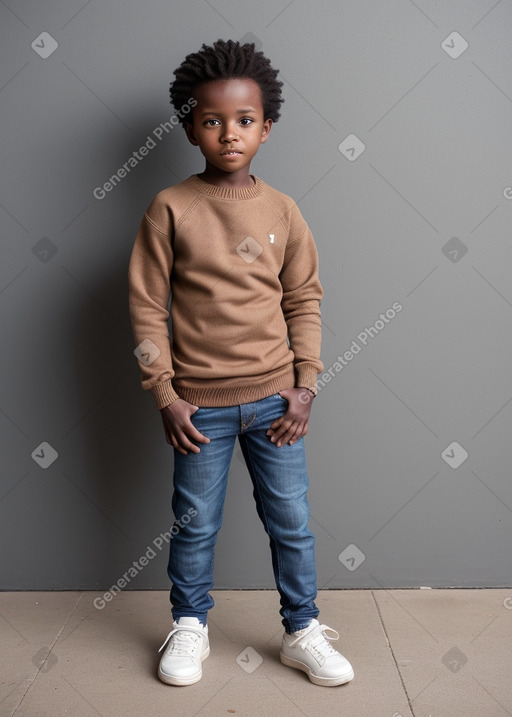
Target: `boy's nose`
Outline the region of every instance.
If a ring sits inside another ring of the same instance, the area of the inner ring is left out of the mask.
[[[229,142],[237,138],[238,134],[236,130],[236,126],[228,125],[227,124],[221,137],[221,139],[226,142]]]

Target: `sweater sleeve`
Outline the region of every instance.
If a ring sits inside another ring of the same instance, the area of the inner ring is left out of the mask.
[[[171,355],[168,320],[169,316],[168,306],[170,295],[170,278],[173,262],[173,254],[170,233],[158,227],[146,212],[140,225],[131,254],[128,273],[130,318],[136,346],[135,352],[141,372],[141,385],[144,390],[150,390],[155,400],[158,409],[165,407],[179,398],[171,384],[174,373]]]
[[[291,223],[297,227],[299,233],[292,228],[285,252],[283,267],[280,274],[280,278],[283,290],[281,305],[287,325],[290,347],[294,354],[294,363],[297,387],[305,387],[317,394],[316,376],[325,367],[320,359],[321,341],[321,319],[320,306],[323,290],[318,275],[318,254],[311,231],[295,205],[295,220]]]

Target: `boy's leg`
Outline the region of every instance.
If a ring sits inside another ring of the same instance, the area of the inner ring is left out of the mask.
[[[208,591],[213,585],[214,552],[216,540],[222,521],[228,474],[236,436],[239,429],[239,413],[236,407],[199,408],[190,418],[200,432],[210,438],[210,444],[200,444],[200,454],[190,452],[185,455],[174,450],[174,462],[172,507],[177,528],[170,540],[168,574],[172,582],[170,596],[173,618],[177,621],[181,616],[197,617],[202,624],[206,624],[207,612],[215,603]]]
[[[278,448],[265,434],[273,420],[283,415],[287,406],[287,401],[277,394],[258,401],[240,406],[242,423],[248,427],[241,432],[239,439],[244,456],[254,487],[254,493],[258,514],[269,537],[276,586],[281,596],[281,614],[286,633],[291,633],[304,628],[320,613],[315,603],[317,592],[317,582],[313,533],[308,529],[309,511],[307,492],[309,484],[305,457],[304,442],[301,437],[293,446],[285,445]]]

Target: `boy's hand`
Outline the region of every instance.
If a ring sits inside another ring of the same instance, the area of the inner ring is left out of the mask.
[[[176,401],[160,410],[165,431],[167,443],[171,444],[177,451],[185,455],[187,454],[187,449],[195,453],[199,453],[201,449],[189,440],[193,439],[201,443],[209,443],[210,439],[200,433],[189,418],[197,411],[199,407],[193,405],[182,399],[177,399]]]
[[[305,436],[308,432],[311,405],[314,395],[306,388],[291,388],[280,391],[279,394],[288,401],[288,407],[285,414],[282,417],[275,420],[267,431],[267,434],[272,442],[276,443],[277,447],[287,443],[293,445],[300,437]]]

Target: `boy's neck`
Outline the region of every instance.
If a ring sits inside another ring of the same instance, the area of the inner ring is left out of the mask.
[[[251,175],[248,167],[238,172],[228,173],[227,172],[215,171],[215,168],[212,169],[207,167],[203,172],[196,175],[204,181],[217,187],[236,188],[245,188],[254,186],[256,182]]]

